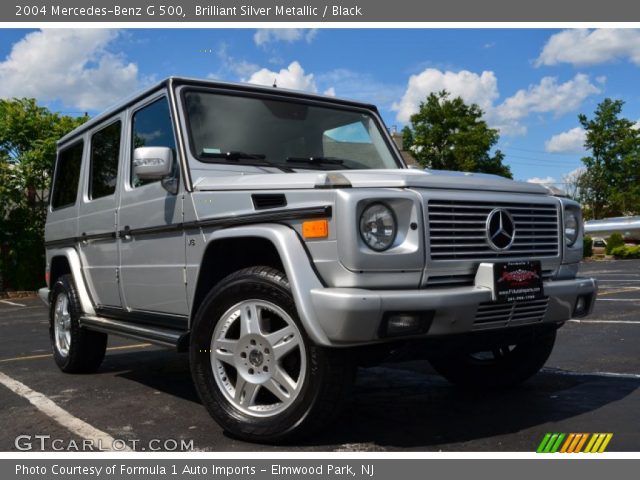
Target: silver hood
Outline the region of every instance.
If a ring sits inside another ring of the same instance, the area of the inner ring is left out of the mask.
[[[229,172],[217,172],[215,177],[208,176],[197,178],[194,183],[195,189],[200,191],[217,190],[272,190],[305,189],[330,187],[335,179],[347,180],[353,188],[423,188],[477,190],[533,194],[549,194],[548,190],[542,186],[535,184],[510,180],[499,176],[475,173],[444,171],[401,169],[387,170],[338,170],[329,172],[273,173],[238,174]]]

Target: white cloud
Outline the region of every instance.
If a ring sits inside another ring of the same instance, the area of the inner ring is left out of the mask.
[[[277,42],[283,42],[292,43],[303,40],[310,44],[314,40],[318,32],[318,29],[275,28],[263,28],[257,30],[254,35],[254,43],[259,46],[263,46],[270,43]]]
[[[323,94],[328,96],[332,96],[334,97],[336,96],[336,92],[334,87],[330,87],[324,91]]]
[[[556,179],[550,176],[549,176],[541,178],[537,177],[530,178],[526,181],[529,183],[532,183],[546,185],[552,185],[556,183],[557,183]]]
[[[480,74],[464,70],[456,72],[428,68],[417,75],[412,75],[409,79],[407,87],[399,102],[395,102],[391,108],[397,112],[397,121],[407,123],[412,115],[418,111],[420,103],[424,101],[430,93],[446,90],[455,97],[460,95],[466,103],[476,103],[484,112],[489,125],[500,130],[503,135],[524,135],[528,129],[520,122],[532,113],[552,113],[559,116],[574,111],[579,108],[583,101],[591,95],[599,93],[600,89],[591,83],[587,75],[578,74],[572,79],[560,84],[555,77],[543,77],[539,83],[520,90],[499,104],[497,102],[499,95],[497,79],[493,71],[484,71]]]
[[[107,47],[118,37],[119,32],[115,30],[99,29],[49,29],[30,33],[13,45],[11,52],[0,65],[0,97],[34,97],[43,102],[59,101],[66,106],[86,110],[100,109],[130,94],[140,87],[137,64],[126,61],[122,55],[109,51]]]
[[[577,66],[595,65],[625,58],[637,65],[640,65],[640,30],[632,29],[598,29],[594,30],[582,29],[569,29],[553,35],[549,38],[536,62],[536,66],[545,65],[556,65],[562,63],[567,63]]]
[[[464,70],[457,72],[448,71],[444,72],[433,68],[428,68],[419,74],[410,76],[406,91],[400,101],[393,104],[392,109],[398,112],[397,119],[402,122],[408,122],[412,114],[417,113],[420,103],[425,100],[430,93],[446,90],[455,97],[460,96],[467,103],[477,103],[485,112],[489,109],[498,96],[497,80],[493,71],[484,71],[480,75]]]
[[[264,68],[253,73],[248,80],[242,80],[249,83],[270,86],[276,83],[277,87],[311,92],[315,94],[318,90],[313,73],[306,74],[299,62],[294,61],[286,68],[281,69],[278,73]]]
[[[552,113],[560,115],[576,110],[588,96],[600,93],[600,89],[591,83],[588,76],[584,74],[577,74],[573,79],[561,84],[553,77],[545,77],[536,85],[530,85],[527,90],[521,89],[496,108],[499,118],[506,120],[517,120],[525,117],[533,112],[540,113]]]
[[[238,59],[232,56],[229,52],[229,48],[226,43],[222,42],[218,47],[216,51],[216,56],[221,60],[221,65],[218,71],[213,73],[208,74],[208,78],[217,79],[227,78],[229,71],[238,77],[245,77],[250,75],[259,69],[257,65],[242,59]]]
[[[555,135],[545,142],[545,151],[553,153],[579,153],[584,152],[584,143],[586,139],[586,133],[584,129],[580,127],[577,127]]]
[[[399,98],[403,92],[402,86],[391,84],[381,82],[369,74],[341,68],[318,74],[316,79],[320,87],[325,90],[332,91],[340,97],[363,101],[368,103],[372,103],[384,108],[389,108],[393,102]]]

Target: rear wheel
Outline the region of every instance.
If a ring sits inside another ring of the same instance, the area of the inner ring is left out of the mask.
[[[515,386],[525,381],[534,375],[542,368],[552,351],[556,336],[556,330],[524,338],[515,343],[496,344],[493,348],[484,350],[467,352],[458,352],[433,358],[430,361],[435,370],[452,383],[465,387],[480,388],[502,388]]]
[[[71,275],[63,275],[57,280],[52,289],[50,313],[50,338],[55,362],[62,371],[69,373],[88,373],[97,370],[102,362],[105,355],[107,343],[107,335],[99,332],[90,331],[80,326],[79,321],[82,312],[74,281]]]
[[[300,322],[286,277],[279,271],[266,267],[254,267],[241,270],[230,275],[210,292],[196,316],[191,338],[190,358],[193,378],[204,405],[215,420],[231,434],[249,441],[283,442],[325,426],[336,414],[353,381],[355,370],[347,351],[320,348],[311,342]]]

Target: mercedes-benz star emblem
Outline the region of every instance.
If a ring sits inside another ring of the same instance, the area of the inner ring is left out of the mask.
[[[514,220],[509,212],[505,209],[497,208],[490,212],[487,218],[486,225],[486,231],[487,241],[490,247],[497,251],[502,251],[511,247],[514,241],[516,232]]]

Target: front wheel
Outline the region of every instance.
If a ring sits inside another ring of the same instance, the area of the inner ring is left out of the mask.
[[[251,267],[231,274],[208,294],[196,316],[191,338],[190,357],[193,378],[200,397],[212,417],[227,431],[235,436],[249,441],[282,442],[311,432],[327,424],[336,414],[353,381],[355,370],[348,352],[318,347],[311,342],[299,320],[287,279],[281,272],[268,267]]]
[[[460,386],[474,388],[503,388],[515,386],[525,381],[537,373],[543,366],[552,352],[556,337],[556,330],[522,338],[516,343],[496,344],[492,349],[468,352],[458,352],[432,358],[430,361],[435,370],[452,383]]]

